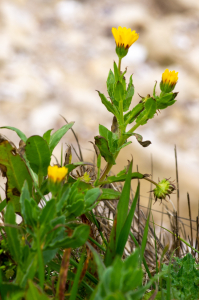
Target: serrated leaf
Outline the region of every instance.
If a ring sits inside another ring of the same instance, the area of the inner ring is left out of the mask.
[[[36,136],[32,136],[27,140],[26,144],[25,149],[26,156],[29,162],[32,169],[36,174],[43,175],[43,176],[47,175],[47,169],[50,164],[51,155],[50,150],[46,141],[40,136],[34,135]]]
[[[144,104],[142,103],[138,103],[133,109],[124,115],[124,122],[127,124],[131,124],[139,115],[143,110],[144,108]]]
[[[134,87],[132,79],[132,74],[130,77],[128,86],[126,95],[125,99],[123,103],[123,111],[126,112],[128,110],[132,100],[132,98],[134,94]]]
[[[98,93],[100,97],[102,103],[104,104],[108,111],[112,113],[113,115],[118,116],[118,113],[116,109],[111,102],[107,100],[107,99],[103,94],[98,91]]]
[[[47,131],[43,134],[43,137],[46,141],[48,145],[49,145],[51,133],[53,129],[51,129]]]
[[[26,142],[27,138],[25,134],[18,129],[14,127],[6,126],[2,126],[4,127],[0,127],[0,129],[9,129],[16,132],[17,134],[23,142]]]
[[[52,153],[54,149],[57,145],[61,139],[73,125],[74,123],[75,122],[71,122],[63,126],[51,135],[50,140],[49,146],[51,153]]]
[[[144,111],[142,111],[139,115],[136,120],[136,123],[140,123],[138,124],[143,125],[147,123],[148,119],[150,119],[154,117],[154,115],[156,112],[157,107],[156,106],[156,101],[152,98],[148,98],[145,103],[145,107]]]
[[[0,169],[2,173],[3,177],[7,177],[6,192],[6,197],[7,201],[11,201],[14,205],[16,213],[21,211],[19,201],[21,190],[25,181],[26,179],[29,187],[29,190],[32,190],[32,179],[28,169],[23,158],[18,154],[16,148],[5,139],[1,136],[0,137]]]
[[[15,218],[15,214],[14,207],[12,203],[8,203],[5,214],[5,223],[9,225],[7,227],[5,224],[5,228],[4,226],[7,235],[7,239],[9,248],[9,250],[15,261],[19,264],[20,262],[21,251],[19,238],[18,233],[18,229],[16,228],[10,227],[9,224],[12,226],[13,225],[17,226],[16,225]]]
[[[116,164],[116,163],[111,152],[110,151],[108,144],[108,142],[104,137],[100,136],[96,136],[95,139],[95,143],[99,149],[99,150],[101,154],[107,162],[113,164],[113,165]]]

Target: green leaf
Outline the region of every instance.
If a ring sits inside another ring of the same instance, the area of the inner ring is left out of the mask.
[[[128,239],[129,234],[131,226],[135,211],[139,195],[139,185],[140,187],[139,183],[138,185],[134,199],[127,217],[123,226],[120,233],[118,240],[116,252],[120,257],[122,257],[126,243]]]
[[[45,206],[42,210],[39,220],[40,221],[40,225],[45,225],[49,223],[54,217],[56,212],[56,204],[55,199],[52,199],[48,201]]]
[[[95,143],[99,149],[99,150],[101,154],[107,162],[113,164],[113,165],[116,164],[116,163],[111,152],[110,151],[108,144],[108,141],[103,137],[99,136],[95,136]]]
[[[7,202],[5,198],[4,200],[0,202],[0,212],[2,212],[6,206],[7,204]]]
[[[43,134],[43,137],[46,141],[48,145],[49,145],[51,133],[53,129],[51,129],[47,131]]]
[[[99,200],[115,200],[119,199],[119,198],[121,195],[121,193],[112,189],[108,188],[103,188],[102,191],[102,193],[100,197],[99,196]]]
[[[107,177],[106,181],[109,183],[116,182],[118,182],[125,181],[127,177],[127,174],[122,174],[118,176],[111,176]],[[144,179],[142,178],[147,177],[147,175],[146,174],[142,174],[138,172],[133,172],[135,173],[131,173],[131,179]]]
[[[132,100],[132,98],[134,94],[134,87],[132,79],[132,74],[130,77],[128,86],[126,95],[125,99],[123,103],[123,111],[126,112],[128,110]]]
[[[112,70],[110,70],[108,75],[107,82],[107,90],[109,95],[112,100],[114,99],[113,92],[114,90],[115,78],[113,73]]]
[[[105,138],[108,142],[108,145],[111,153],[115,153],[118,149],[118,135],[109,130],[104,126],[99,124],[99,132],[101,136]]]
[[[90,207],[100,196],[102,194],[102,190],[99,188],[94,188],[92,189],[87,191],[84,198],[85,203],[86,207]]]
[[[74,122],[71,122],[63,126],[54,133],[51,135],[50,140],[49,146],[51,153],[52,153],[54,149],[57,145],[61,139],[72,126],[73,126]]]
[[[164,109],[169,106],[173,105],[176,101],[177,100],[174,100],[177,95],[177,93],[168,93],[166,94],[162,97],[156,97],[157,105],[157,109]]]
[[[75,276],[75,280],[74,280],[72,288],[70,292],[70,296],[69,300],[75,300],[77,299],[78,285],[80,279],[80,275],[81,276],[84,264],[85,256],[85,252],[83,252],[81,256],[80,261],[78,265],[77,271]]]
[[[117,101],[119,104],[119,102],[124,100],[125,92],[124,88],[121,82],[119,80],[116,84],[116,86],[114,90],[114,98],[116,102],[113,104],[117,105]]]
[[[20,212],[21,210],[19,202],[20,193],[25,180],[27,180],[28,185],[30,190],[32,190],[32,179],[28,169],[23,159],[17,152],[16,148],[5,139],[1,136],[0,139],[0,169],[2,172],[3,176],[7,178],[6,191],[6,197],[7,201],[11,201],[14,205],[15,209],[16,212]]]
[[[21,211],[22,216],[25,217],[26,212],[25,209],[25,199],[29,200],[29,202],[31,197],[30,196],[28,185],[26,179],[24,182],[24,185],[23,185],[20,197]]]
[[[81,162],[78,162],[74,163],[65,165],[66,168],[68,168],[68,173],[69,173],[73,170],[79,166],[83,166],[88,164],[90,163]]]
[[[24,202],[24,214],[23,216],[26,224],[32,226],[30,227],[35,227],[37,222],[36,214],[36,212],[38,209],[36,202],[32,199],[28,200],[29,199],[25,199]],[[38,218],[40,216],[38,215],[37,215]]]
[[[107,99],[103,94],[98,91],[98,93],[101,99],[101,101],[107,109],[107,110],[113,114],[113,115],[118,116],[119,114],[115,106],[113,106],[113,104],[109,101]]]
[[[145,249],[147,241],[148,233],[149,224],[150,218],[150,214],[151,210],[149,210],[149,212],[148,217],[146,222],[144,231],[142,239],[141,250],[141,260],[143,260]]]
[[[28,282],[28,289],[26,293],[26,300],[49,300],[50,298],[42,292],[42,290],[35,285],[30,279]]]
[[[43,175],[43,176],[47,175],[47,169],[50,164],[51,155],[50,150],[46,141],[40,136],[34,135],[36,136],[32,136],[27,140],[25,148],[26,156],[29,162],[32,169],[36,174]]]
[[[120,233],[125,222],[127,217],[129,201],[130,197],[131,180],[132,168],[132,160],[129,166],[128,174],[127,174],[124,186],[122,190],[121,196],[118,203],[117,208],[117,220],[116,237],[116,244],[118,247],[118,244]]]
[[[97,251],[92,247],[90,243],[87,243],[88,246],[92,252],[93,255],[96,263],[98,272],[99,278],[101,281],[104,271],[105,271],[105,267],[104,263],[103,263],[101,258]]]
[[[83,213],[84,209],[84,203],[83,199],[78,199],[80,200],[76,201],[70,205],[67,205],[65,211],[66,209],[65,216],[70,219],[72,218],[72,219],[79,216]]]
[[[19,264],[20,262],[21,251],[19,238],[18,233],[18,229],[5,225],[5,230],[7,235],[7,239],[9,248],[9,250],[15,261]],[[9,202],[6,209],[5,216],[5,223],[8,224],[16,226],[15,217],[15,213],[13,204]]]
[[[20,139],[26,143],[27,138],[23,132],[22,132],[18,129],[14,127],[6,126],[2,126],[4,127],[0,127],[0,129],[9,129],[16,132],[17,134],[20,138]]]
[[[85,243],[89,236],[90,230],[89,226],[85,225],[78,225],[80,226],[76,227],[72,235],[73,236],[68,236],[61,240],[54,242],[56,243],[52,243],[47,247],[51,249],[52,249],[64,247],[62,248],[76,248],[81,246]]]
[[[114,219],[113,226],[111,231],[110,238],[106,253],[105,254],[104,262],[107,268],[108,267],[112,264],[112,263],[115,257],[116,251],[116,235],[117,219],[117,214],[116,214]]]
[[[118,81],[120,77],[120,71],[119,71],[117,66],[115,62],[114,63],[114,70],[115,82],[119,82]]]
[[[66,206],[68,198],[69,197],[70,189],[68,186],[63,192],[63,193],[56,205],[56,210],[58,213],[61,212],[61,211],[65,204]]]
[[[138,103],[133,109],[124,115],[124,120],[125,124],[131,124],[139,115],[143,110],[144,108],[144,104],[142,103]]]
[[[148,119],[150,119],[154,117],[154,115],[156,112],[157,107],[156,106],[156,101],[152,98],[148,98],[145,103],[145,107],[144,111],[140,113],[136,120],[136,123],[140,123],[138,124],[143,125],[147,123]]]

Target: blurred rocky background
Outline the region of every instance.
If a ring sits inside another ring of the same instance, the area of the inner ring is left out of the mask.
[[[155,181],[165,177],[175,179],[174,145],[177,145],[180,187],[180,216],[188,217],[186,193],[190,193],[193,220],[198,213],[199,187],[199,23],[199,0],[126,0],[120,1],[106,0],[94,1],[90,0],[74,1],[36,0],[32,1],[24,0],[0,0],[0,126],[13,126],[18,128],[28,136],[36,134],[42,135],[45,131],[51,128],[57,129],[65,124],[60,114],[70,121],[75,121],[74,130],[78,135],[83,151],[85,161],[92,160],[94,156],[91,142],[98,133],[98,123],[111,127],[112,115],[103,107],[96,91],[99,90],[107,95],[106,88],[106,80],[109,70],[113,65],[113,61],[117,59],[115,52],[115,44],[111,31],[112,27],[124,26],[137,31],[140,35],[139,40],[131,47],[127,56],[123,59],[122,68],[128,67],[127,78],[133,73],[135,89],[134,104],[138,103],[139,99],[138,93],[143,96],[152,93],[155,81],[160,82],[162,72],[168,68],[179,72],[179,80],[175,90],[180,92],[174,105],[162,111],[145,125],[137,130],[145,140],[151,140],[152,144],[147,148],[143,148],[132,137],[132,145],[124,149],[118,159],[118,164],[114,171],[119,171],[133,155],[134,161],[134,171],[138,167],[140,172],[151,173],[151,156],[153,160],[153,177]],[[150,185],[142,186],[141,205],[147,205]],[[19,139],[14,132],[3,129],[0,133],[5,135],[18,146]],[[74,137],[70,131],[63,140],[64,145],[74,143]],[[60,158],[60,148],[56,149],[55,155]],[[161,210],[161,206],[157,204],[152,207],[157,210]],[[176,206],[176,195],[172,195],[172,200]]]

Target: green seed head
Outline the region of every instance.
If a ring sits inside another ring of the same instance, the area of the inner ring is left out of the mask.
[[[167,179],[166,178],[161,181],[160,181],[156,187],[153,191],[155,199],[156,202],[158,198],[159,199],[161,200],[164,199],[164,201],[167,195],[170,199],[170,195],[175,189],[176,191],[176,188],[174,184]]]

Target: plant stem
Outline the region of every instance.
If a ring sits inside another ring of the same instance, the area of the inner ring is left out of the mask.
[[[152,183],[157,186],[158,186],[158,184],[152,180],[146,177],[142,178]]]

